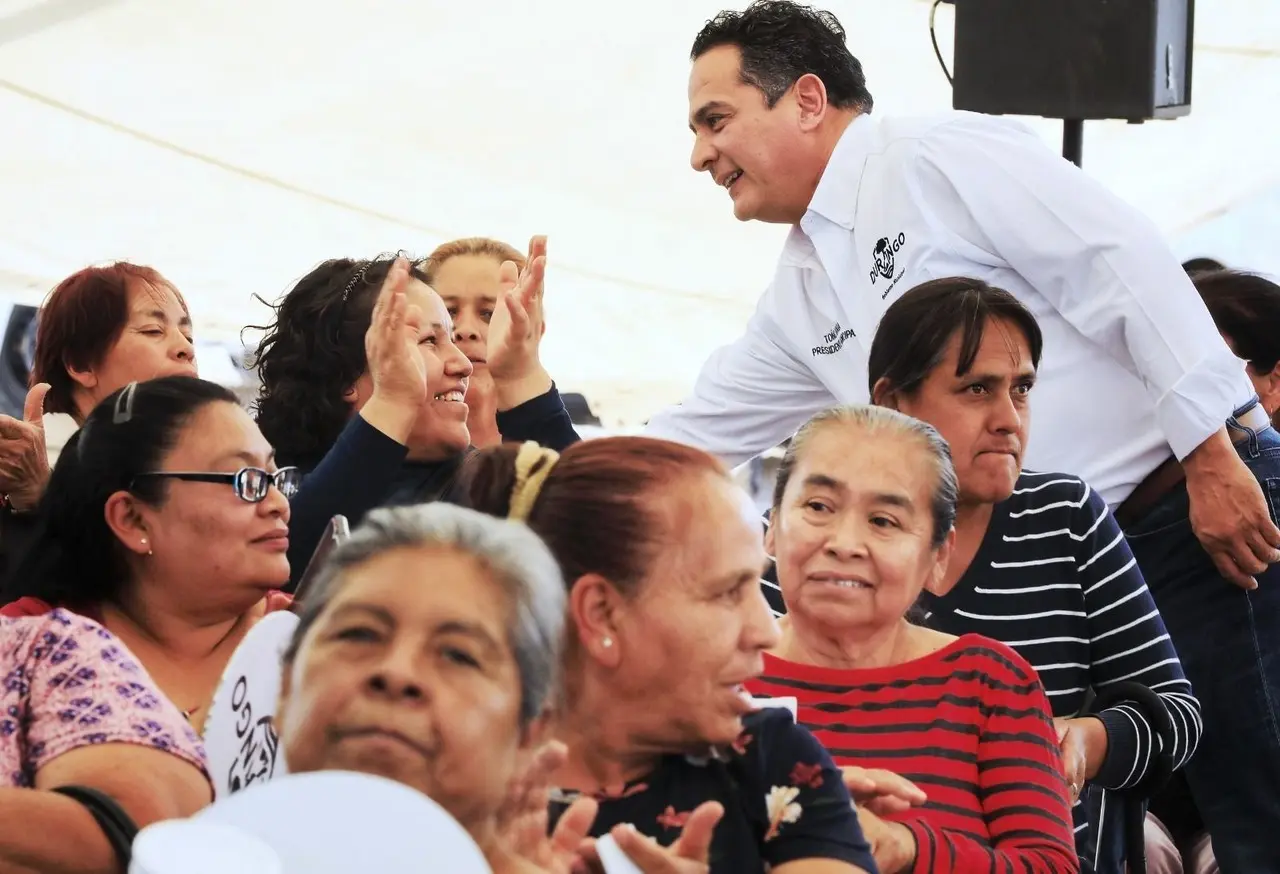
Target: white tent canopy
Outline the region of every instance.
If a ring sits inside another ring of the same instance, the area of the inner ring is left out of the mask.
[[[783,228],[735,223],[725,193],[689,169],[685,98],[688,47],[699,26],[727,0],[648,0],[638,5],[571,0],[491,0],[481,6],[445,0],[363,0],[320,4],[287,0],[0,0],[0,298],[37,300],[61,278],[87,263],[119,258],[154,264],[188,294],[202,336],[228,338],[269,314],[250,295],[274,298],[323,258],[406,249],[422,254],[448,238],[481,233],[522,244],[533,232],[550,234],[548,365],[564,385],[589,394],[608,420],[636,420],[687,389],[707,352],[737,335],[773,267]],[[1175,122],[1088,125],[1085,167],[1154,218],[1175,240],[1280,182],[1273,154],[1280,129],[1280,5],[1271,0],[1212,0],[1198,4],[1193,114]],[[907,114],[946,109],[951,97],[927,36],[929,3],[918,0],[830,0],[868,74],[878,113]],[[1247,226],[1232,234],[1238,264],[1265,250]],[[947,6],[938,15],[939,41],[950,58],[952,12]],[[1040,121],[1047,140],[1058,146],[1056,123]]]

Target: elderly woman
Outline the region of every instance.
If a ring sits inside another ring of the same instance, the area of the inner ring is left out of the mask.
[[[789,608],[784,633],[766,660],[764,678],[749,685],[756,694],[797,697],[800,721],[814,731],[838,763],[869,769],[889,769],[915,780],[928,793],[925,805],[887,813],[884,819],[864,807],[859,814],[882,873],[999,870],[1078,872],[1067,794],[1047,699],[1033,669],[1009,647],[972,633],[958,637],[911,624],[905,617],[923,590],[945,579],[954,541],[957,483],[946,444],[932,427],[890,410],[870,406],[833,409],[814,418],[793,438],[781,465],[768,544],[776,556],[783,596]]]
[[[557,676],[566,597],[559,568],[542,542],[524,527],[445,504],[378,509],[334,552],[306,601],[296,633],[286,652],[278,724],[283,748],[292,773],[340,768],[383,776],[415,788],[442,805],[474,837],[497,874],[537,870],[511,843],[499,819],[510,785],[540,742],[544,714]]]
[[[425,274],[402,258],[365,261],[335,260],[319,265],[275,306],[275,319],[254,356],[262,387],[257,401],[257,422],[284,462],[309,471],[295,502],[290,556],[295,586],[331,518],[341,514],[356,525],[372,508],[451,499],[459,468],[471,445],[466,398],[474,365],[454,341],[455,329],[443,299],[425,283]],[[505,307],[491,330],[487,365],[499,394],[511,404],[510,416],[540,421],[560,418],[572,429],[555,387],[535,374],[505,381],[503,353],[514,327]],[[543,258],[533,257],[527,271],[506,285],[506,294],[530,298],[540,293]]]
[[[838,769],[809,732],[797,726],[786,710],[757,711],[744,690],[763,668],[763,652],[777,642],[777,629],[756,582],[764,559],[759,526],[747,499],[716,459],[696,449],[646,438],[607,438],[574,444],[561,456],[532,444],[493,447],[474,454],[463,482],[471,505],[492,515],[523,521],[546,541],[563,570],[568,591],[568,622],[563,689],[553,715],[551,733],[568,746],[568,760],[555,776],[558,806],[586,796],[600,803],[593,834],[611,833],[644,870],[663,871],[663,865],[692,851],[686,831],[719,819],[706,851],[711,871],[737,874],[849,874],[874,867]]]
[[[22,420],[0,415],[0,492],[4,503],[0,515],[0,556],[9,568],[24,554],[31,531],[29,516],[42,496],[49,476],[43,420],[44,413],[67,413],[80,425],[100,400],[130,382],[170,375],[197,375],[190,316],[184,299],[172,284],[151,267],[119,262],[107,266],[86,268],[66,278],[51,291],[39,312],[30,390]]]
[[[452,319],[454,341],[472,363],[473,371],[467,393],[468,423],[472,444],[481,448],[502,443],[502,437],[497,424],[498,400],[494,381],[487,362],[489,327],[505,291],[504,265],[510,263],[523,271],[529,260],[511,245],[491,238],[471,237],[447,242],[437,247],[421,264],[427,283],[441,296]],[[536,237],[530,245],[530,251],[546,252]]]
[[[0,618],[0,674],[8,679],[0,690],[0,871],[125,872],[132,832],[158,820],[190,816],[210,801],[212,792],[198,738],[121,643],[94,621],[59,610],[38,617]],[[112,831],[105,830],[101,822],[113,823]]]
[[[60,456],[39,513],[40,531],[26,560],[10,581],[10,591],[22,597],[2,610],[4,615],[40,615],[60,606],[99,621],[130,648],[164,692],[200,731],[214,690],[233,651],[250,627],[269,610],[287,606],[289,598],[272,594],[288,581],[288,498],[299,484],[297,469],[275,467],[273,450],[231,392],[221,386],[189,377],[168,377],[128,386],[100,402]]]
[[[1071,474],[1022,470],[1042,338],[1036,319],[1013,295],[975,280],[956,278],[929,282],[908,291],[885,312],[869,354],[868,386],[874,400],[930,423],[948,442],[959,481],[955,548],[944,578],[927,586],[920,599],[928,627],[954,634],[976,633],[1008,643],[1039,672],[1058,724],[1074,805],[1077,848],[1089,868],[1120,874],[1126,852],[1120,803],[1103,792],[1141,786],[1162,755],[1172,767],[1181,767],[1196,749],[1201,733],[1200,711],[1157,607],[1121,531],[1100,495]],[[1165,712],[1148,712],[1144,704],[1126,699],[1091,716],[1084,713],[1090,689],[1101,692],[1120,682],[1139,683],[1156,692]],[[1160,738],[1157,726],[1171,720],[1173,729]]]

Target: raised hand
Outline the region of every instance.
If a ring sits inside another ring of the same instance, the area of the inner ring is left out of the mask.
[[[523,272],[512,262],[504,262],[501,269],[502,296],[491,318],[488,335],[487,362],[495,381],[513,382],[529,377],[541,368],[538,356],[539,343],[545,331],[543,308],[546,238],[537,235],[530,242],[528,259]]]
[[[26,398],[23,416],[21,420],[7,416],[0,416],[0,494],[6,495],[13,509],[20,512],[33,510],[43,495],[50,473],[47,455],[47,440],[44,425],[44,399],[51,386],[45,382],[30,388]]]
[[[373,394],[360,412],[366,421],[393,439],[404,444],[427,393],[427,376],[426,365],[418,349],[423,316],[420,308],[409,303],[406,294],[409,278],[409,262],[399,257],[389,271],[378,294],[365,342],[369,373],[373,383]]]

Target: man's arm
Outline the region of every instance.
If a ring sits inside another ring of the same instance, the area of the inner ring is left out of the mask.
[[[694,445],[715,455],[734,468],[789,438],[809,417],[836,401],[810,370],[783,349],[771,336],[778,329],[767,315],[757,309],[741,339],[714,352],[703,367],[691,394],[680,404],[657,413],[647,425],[644,435]]]
[[[965,116],[932,130],[920,143],[912,186],[923,207],[950,233],[952,249],[969,258],[1007,264],[1024,277],[1065,320],[1140,377],[1154,403],[1157,423],[1186,471],[1193,529],[1224,577],[1245,588],[1257,587],[1253,577],[1279,558],[1280,535],[1257,483],[1237,456],[1225,428],[1226,419],[1253,394],[1243,366],[1222,339],[1193,285],[1149,219],[1054,153],[1020,123]]]
[[[1020,273],[1070,324],[1138,374],[1153,399],[1160,428],[1180,461],[1221,428],[1234,409],[1252,395],[1242,364],[1224,343],[1196,290],[1154,225],[1142,214],[1092,178],[1050,151],[1038,137],[1017,122],[964,117],[933,130],[921,142],[917,168],[920,195],[925,205],[954,236],[959,249],[976,247]]]

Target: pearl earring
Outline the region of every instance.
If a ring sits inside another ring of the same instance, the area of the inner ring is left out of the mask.
[[[140,542],[142,546],[147,547],[146,555],[153,555],[153,550],[148,546],[148,542],[147,538],[141,538]]]
[[[613,642],[611,637],[606,636],[602,640],[602,647],[609,648],[613,646]]]

